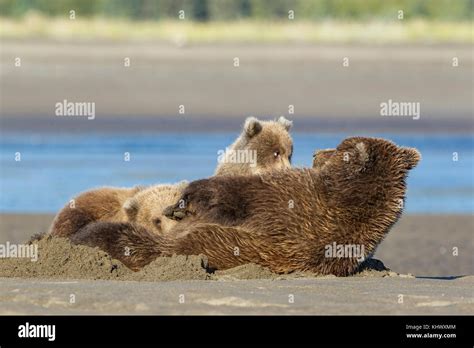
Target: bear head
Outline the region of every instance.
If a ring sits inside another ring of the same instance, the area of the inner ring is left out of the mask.
[[[125,202],[123,206],[128,222],[136,224],[144,227],[149,231],[159,234],[163,234],[170,230],[177,222],[167,218],[163,214],[163,209],[175,202],[180,198],[183,189],[187,186],[187,182],[183,181],[175,185],[156,185],[142,190]]]
[[[226,151],[225,155],[219,160],[219,164],[214,175],[249,175],[262,173],[291,167],[291,159],[293,151],[293,142],[289,132],[293,123],[282,116],[276,120],[270,121],[261,121],[254,117],[248,117],[245,121],[241,135],[237,139]]]

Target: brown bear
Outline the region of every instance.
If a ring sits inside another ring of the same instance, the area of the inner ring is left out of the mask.
[[[174,254],[191,255],[202,254],[207,255],[210,269],[224,269],[252,262],[267,267],[276,273],[287,273],[295,271],[309,271],[320,274],[334,274],[340,276],[353,274],[363,260],[373,254],[376,248],[402,213],[408,172],[417,164],[421,157],[416,149],[400,147],[389,141],[375,138],[352,137],[345,140],[332,153],[327,153],[326,160],[316,169],[290,169],[253,176],[216,177],[192,182],[185,189],[181,198],[186,204],[184,209],[179,203],[167,209],[166,214],[172,218],[182,220],[172,230],[174,237],[158,236],[137,225],[97,223],[92,234],[85,228],[72,241],[76,243],[98,246],[134,270],[140,269],[158,256],[170,256]],[[345,246],[356,246],[364,252],[358,255],[340,253],[340,245],[343,251],[352,251]],[[124,256],[124,248],[132,251]]]
[[[115,222],[126,221],[127,217],[126,211],[122,207],[125,202],[144,188],[140,186],[130,188],[104,187],[84,192],[73,199],[57,214],[52,223],[49,233],[55,236],[62,237],[67,237],[92,222],[103,221]]]
[[[291,160],[293,149],[293,143],[289,133],[293,123],[282,116],[276,121],[260,121],[254,117],[250,117],[246,119],[241,135],[237,138],[231,146],[224,151],[219,151],[218,165],[214,175],[249,175],[291,167]]]
[[[175,223],[161,214],[163,208],[175,203],[185,185],[179,184],[177,185],[158,185],[147,188],[122,189],[106,188],[100,188],[85,192],[76,197],[74,206],[67,205],[56,216],[50,229],[50,234],[62,237],[68,237],[92,222],[127,222],[141,224],[157,233],[167,233]],[[293,145],[289,131],[293,123],[282,116],[277,121],[261,121],[254,117],[248,117],[244,124],[242,132],[233,144],[221,153],[215,175],[248,175],[290,167]]]
[[[126,200],[123,205],[123,209],[127,215],[127,219],[122,221],[126,221],[132,223],[139,224],[150,231],[161,234],[168,232],[176,224],[175,220],[167,218],[163,215],[164,209],[170,205],[178,201],[184,188],[187,186],[188,182],[183,181],[179,183],[171,185],[154,185],[140,191],[130,198]]]

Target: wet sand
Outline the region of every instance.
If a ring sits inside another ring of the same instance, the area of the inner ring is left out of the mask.
[[[3,131],[29,131],[70,132],[77,131],[94,132],[144,130],[189,132],[220,130],[236,130],[243,117],[250,115],[264,117],[286,115],[295,120],[295,131],[338,131],[473,132],[472,109],[472,58],[471,47],[467,45],[254,45],[195,45],[180,47],[161,43],[20,41],[3,40],[0,55],[0,66],[2,71],[0,120]],[[55,117],[55,103],[66,100],[73,102],[95,102],[96,114],[94,121],[79,117]],[[389,101],[420,102],[421,117],[417,120],[407,117],[380,117],[380,103]],[[13,63],[16,56],[22,58],[22,67],[15,67]],[[457,57],[460,63],[455,69],[451,64],[453,57]],[[131,58],[131,67],[124,67],[124,57]],[[349,66],[343,68],[342,61],[344,57],[349,57]],[[232,66],[234,57],[241,59],[239,67]],[[185,106],[185,114],[178,114],[179,105]],[[289,114],[289,105],[294,105],[294,114]]]

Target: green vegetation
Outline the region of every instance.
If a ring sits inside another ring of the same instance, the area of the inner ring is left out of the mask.
[[[368,42],[372,43],[447,42],[472,43],[472,20],[474,0],[132,0],[0,0],[0,38],[44,38],[65,39],[150,40],[171,42],[181,45],[188,43],[243,42],[301,42],[305,43],[324,42]],[[185,20],[179,20],[180,11],[184,11]],[[70,10],[74,10],[75,20],[70,19]],[[403,11],[403,21],[398,18],[400,9]]]
[[[74,9],[79,17],[103,17],[124,18],[136,20],[150,20],[177,19],[179,10],[185,10],[186,18],[198,21],[219,21],[245,19],[261,19],[270,20],[287,18],[289,9],[295,12],[295,20],[313,21],[322,19],[351,20],[390,20],[398,10],[403,10],[406,19],[420,18],[433,20],[464,21],[472,20],[474,0],[132,0],[0,0],[0,12],[3,17],[22,17],[30,11],[35,11],[47,16],[64,16]]]

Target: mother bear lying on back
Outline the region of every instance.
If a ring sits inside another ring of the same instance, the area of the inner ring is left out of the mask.
[[[321,274],[350,275],[357,270],[362,259],[353,257],[325,257],[326,245],[364,245],[365,257],[372,254],[401,214],[406,190],[405,181],[409,170],[416,166],[421,157],[416,149],[399,147],[387,140],[372,138],[353,137],[345,140],[333,151],[324,151],[322,160],[315,161],[316,169],[290,169],[261,175],[229,177],[216,177],[192,182],[184,191],[181,198],[186,204],[184,209],[177,204],[166,209],[165,214],[169,217],[181,220],[173,229],[174,238],[158,236],[139,226],[112,226],[105,223],[98,223],[102,233],[88,233],[87,228],[73,238],[73,242],[93,246],[98,246],[133,269],[139,269],[159,256],[170,256],[174,254],[194,255],[201,254],[207,255],[211,269],[224,269],[252,262],[267,267],[276,273],[287,273],[295,271],[309,271]],[[130,251],[126,256],[124,250]]]

